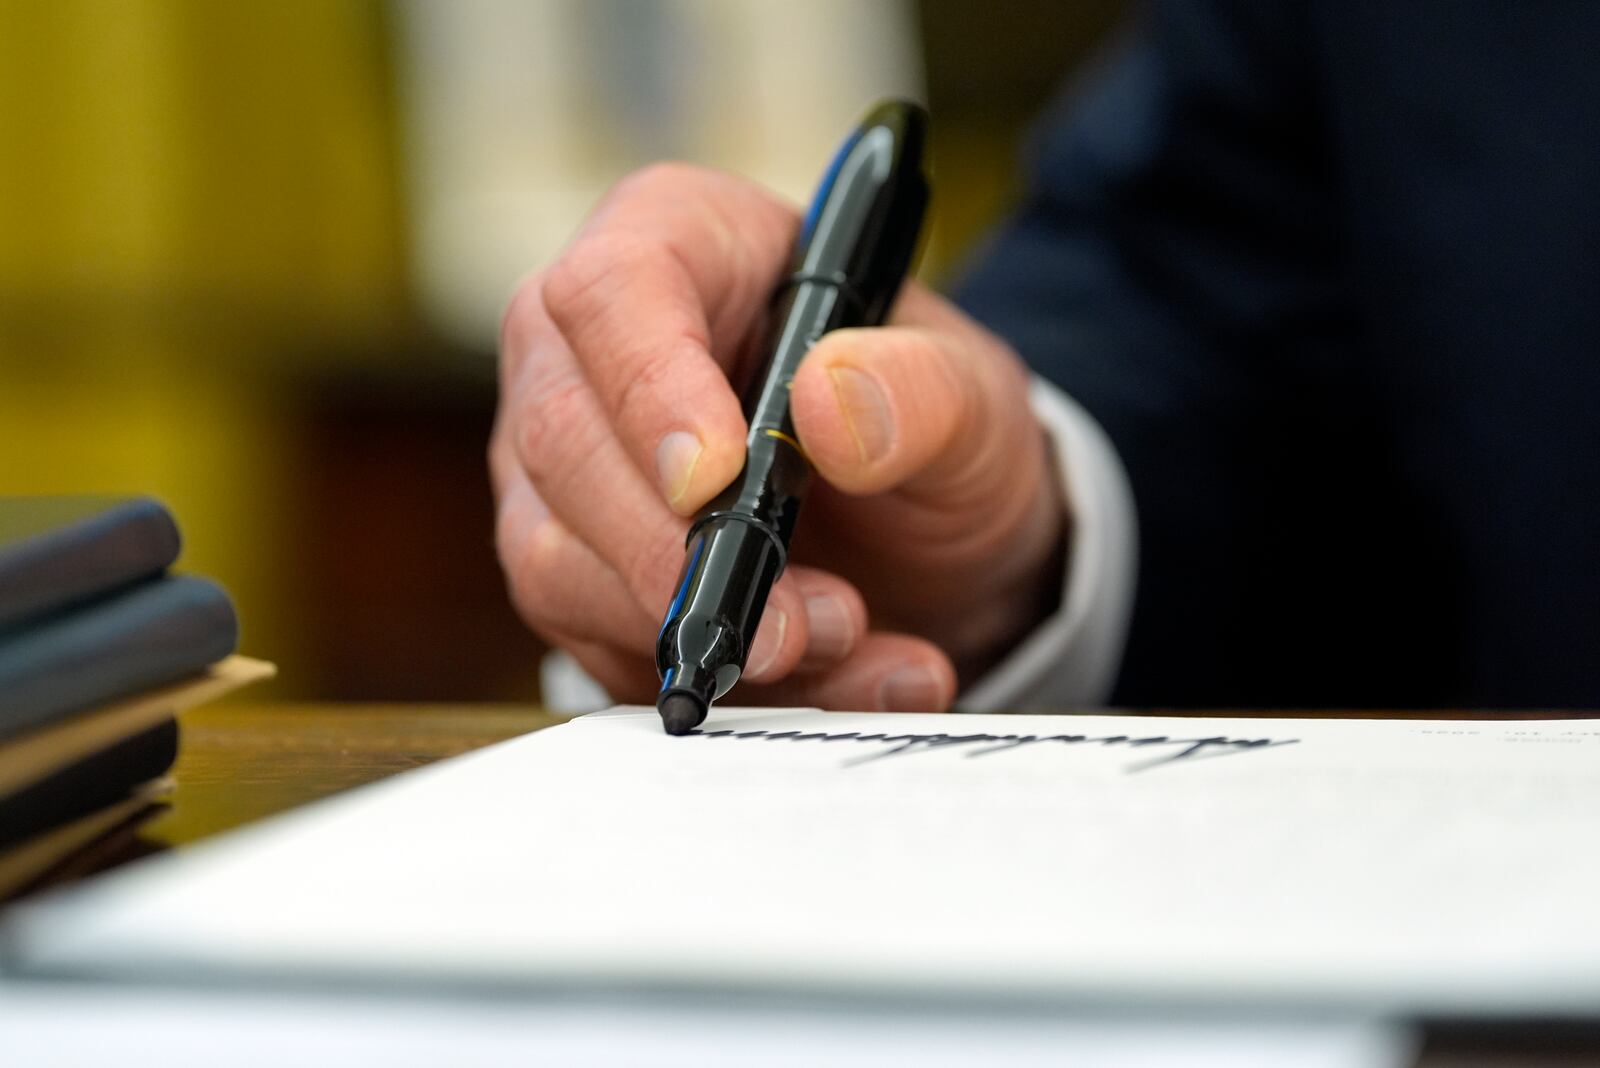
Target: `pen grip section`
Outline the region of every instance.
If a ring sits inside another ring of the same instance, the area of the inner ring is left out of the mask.
[[[783,568],[784,551],[772,532],[740,515],[710,515],[695,527],[677,591],[657,641],[657,667],[663,678],[663,690],[687,690],[706,702],[725,694],[737,681],[745,665],[769,591]]]

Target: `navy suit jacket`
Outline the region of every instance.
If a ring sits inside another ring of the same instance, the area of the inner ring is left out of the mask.
[[[1157,0],[1121,50],[1040,131],[1026,200],[968,276],[957,297],[1100,420],[1128,468],[1140,514],[1141,564],[1133,627],[1115,699],[1142,706],[1600,706],[1600,42],[1600,4],[1587,0],[1488,3],[1378,0]]]

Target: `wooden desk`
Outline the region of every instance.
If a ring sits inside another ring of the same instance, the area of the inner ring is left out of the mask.
[[[248,705],[222,704],[183,714],[180,753],[174,772],[178,787],[171,808],[142,827],[140,836],[153,844],[176,847],[357,786],[562,721],[533,706],[297,704]]]
[[[139,825],[117,832],[67,861],[27,892],[35,893],[156,852],[181,846],[391,775],[562,721],[533,706],[453,705],[249,704],[230,702],[191,710],[182,714],[180,754],[172,774],[179,784],[170,804]]]
[[[183,717],[183,742],[175,773],[180,785],[170,808],[96,854],[91,865],[65,874],[74,877],[161,849],[177,847],[389,775],[561,722],[536,707],[465,705],[222,704],[190,712]],[[1417,1068],[1550,1068],[1600,1064],[1600,1048],[1593,1034],[1458,1029],[1430,1034]],[[1465,715],[1436,714],[1417,718],[1473,718]],[[1542,712],[1515,718],[1550,718]]]

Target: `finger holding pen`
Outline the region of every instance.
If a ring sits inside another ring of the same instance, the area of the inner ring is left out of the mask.
[[[502,399],[508,411],[503,432],[515,464],[550,517],[500,545],[502,562],[512,571],[514,592],[525,614],[546,621],[558,611],[589,620],[584,631],[611,634],[611,644],[648,651],[660,622],[650,620],[671,595],[672,580],[681,562],[687,523],[674,513],[629,455],[564,339],[536,305],[507,328],[508,345],[526,347]],[[809,644],[804,602],[790,582],[774,590],[774,616],[762,635],[757,678],[780,678],[800,662]],[[600,590],[621,582],[638,611],[604,610],[605,600],[589,603],[574,580],[583,572],[580,553],[557,551],[562,534],[571,535],[609,573],[592,575]],[[732,394],[725,378],[719,378],[720,388]],[[502,512],[511,498],[502,490]]]
[[[1028,372],[1010,348],[941,298],[918,287],[906,286],[893,322],[885,328],[835,331],[816,344],[796,375],[790,401],[798,435],[823,481],[808,509],[827,539],[804,539],[803,549],[821,554],[816,561],[857,582],[882,619],[910,621],[957,662],[968,682],[1039,621],[1060,581],[1047,575],[1067,533],[1067,507],[1047,439],[1031,414]],[[897,578],[907,572],[921,576],[916,583]]]
[[[743,464],[746,427],[739,400],[727,379],[735,356],[760,317],[798,225],[798,214],[749,182],[713,172],[671,165],[648,169],[621,185],[552,269],[541,290],[544,305],[628,453],[678,515],[691,515],[736,476]]]

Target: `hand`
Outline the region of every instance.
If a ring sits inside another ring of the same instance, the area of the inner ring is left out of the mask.
[[[797,210],[742,178],[680,165],[659,165],[631,175],[611,191],[557,262],[521,283],[503,322],[500,359],[501,399],[489,455],[498,508],[497,546],[513,601],[531,627],[570,653],[618,700],[649,703],[658,689],[653,645],[683,561],[689,518],[740,473],[747,427],[727,372],[759,325],[798,230]],[[936,711],[949,707],[959,685],[1001,657],[1054,604],[1068,515],[1042,432],[1030,412],[1026,371],[1006,345],[943,299],[908,282],[886,327],[831,332],[812,349],[795,378],[790,401],[799,439],[819,472],[803,509],[789,567],[774,586],[742,680],[729,700],[871,710]]]

